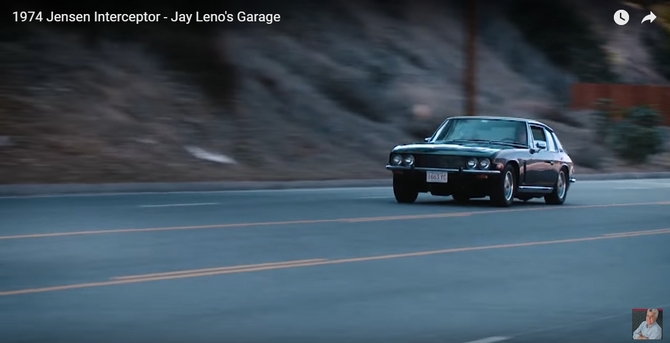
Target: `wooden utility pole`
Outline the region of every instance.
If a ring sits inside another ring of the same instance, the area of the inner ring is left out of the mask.
[[[465,4],[466,15],[465,16],[465,64],[464,84],[465,102],[465,115],[470,116],[476,115],[476,65],[477,21],[477,0],[463,0]]]

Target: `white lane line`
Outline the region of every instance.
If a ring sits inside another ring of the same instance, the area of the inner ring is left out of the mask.
[[[630,312],[621,312],[613,315],[601,316],[595,319],[589,320],[584,320],[565,324],[561,324],[529,331],[521,332],[508,337],[503,337],[497,336],[463,343],[489,343],[498,342],[511,339],[520,336],[525,336],[533,334],[549,332],[567,328],[571,328],[588,324],[592,324],[608,320],[630,316]],[[649,308],[665,308],[670,307],[670,303],[653,306],[646,306]]]
[[[632,190],[653,189],[666,188],[670,188],[670,186],[647,186],[645,187],[617,187],[613,189],[616,190]]]
[[[509,337],[492,337],[474,341],[466,342],[464,343],[481,343],[498,342],[504,340],[508,340],[516,337],[549,332],[567,328],[573,328],[577,326],[581,326],[587,324],[592,324],[608,320],[630,316],[630,312],[620,312],[613,315],[601,316],[595,319],[589,320],[583,320],[581,321],[547,327],[534,330],[517,333]],[[670,307],[670,303],[653,306],[645,306],[648,308],[665,308]]]
[[[127,192],[73,193],[53,194],[31,195],[14,195],[0,196],[0,199],[31,199],[40,198],[97,197],[131,196],[154,195],[199,195],[222,194],[237,194],[241,195],[252,194],[275,193],[306,193],[330,192],[367,191],[390,190],[392,187],[367,186],[365,187],[344,187],[304,188],[267,189],[237,190],[213,190],[209,191],[205,190],[191,191],[159,191]]]
[[[491,343],[503,341],[511,339],[511,337],[504,337],[496,336],[494,337],[490,337],[472,341],[466,342],[463,343]]]
[[[625,312],[621,312],[617,314],[599,317],[595,319],[589,320],[584,320],[577,322],[573,322],[568,324],[564,324],[548,327],[538,329],[530,331],[519,333],[514,335],[515,337],[520,336],[526,336],[532,334],[543,333],[553,331],[560,329],[571,328],[587,324],[592,324],[603,321],[617,318],[626,317],[630,318],[630,311]],[[665,304],[657,306],[648,306],[648,308],[665,308],[670,306],[670,304]]]
[[[173,204],[164,204],[144,205],[139,205],[139,207],[144,208],[154,208],[171,207],[175,207],[196,206],[204,206],[219,205],[220,203],[215,202],[213,203],[193,203]]]

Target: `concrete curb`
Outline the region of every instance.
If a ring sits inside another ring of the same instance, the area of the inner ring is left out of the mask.
[[[333,180],[315,181],[254,181],[232,182],[168,182],[146,183],[119,183],[97,184],[48,184],[0,185],[0,196],[24,196],[47,195],[82,194],[120,193],[183,192],[216,191],[251,190],[268,190],[291,189],[365,187],[391,187],[391,178],[384,179]],[[575,175],[577,181],[595,181],[637,179],[653,179],[670,178],[670,172],[651,172],[649,173],[623,173]]]

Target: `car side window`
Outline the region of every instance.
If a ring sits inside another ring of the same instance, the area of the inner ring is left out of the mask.
[[[545,129],[545,135],[547,139],[547,147],[548,151],[552,152],[556,152],[557,151],[553,138],[552,133]]]
[[[547,141],[543,127],[531,126],[531,130],[534,142],[535,141],[536,142],[540,141],[547,142]]]
[[[563,147],[555,133],[552,133],[552,137],[555,143],[556,147],[559,152],[565,152],[565,151]]]

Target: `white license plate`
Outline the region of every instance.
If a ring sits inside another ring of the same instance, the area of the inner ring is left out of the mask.
[[[426,182],[431,183],[447,183],[448,181],[448,172],[427,171],[426,174]]]

